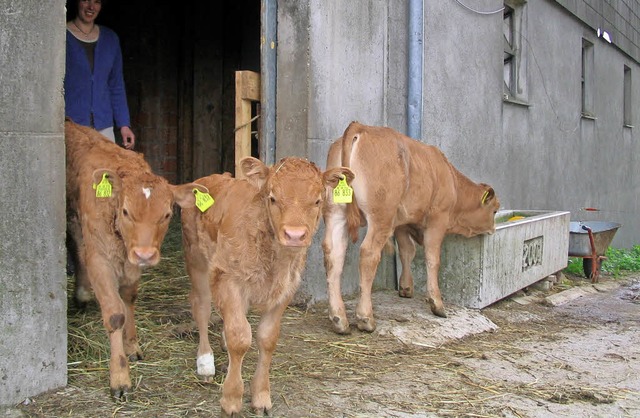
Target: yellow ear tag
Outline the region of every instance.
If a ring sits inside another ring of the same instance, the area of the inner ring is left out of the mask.
[[[352,203],[353,189],[348,185],[346,181],[346,177],[342,176],[344,177],[340,181],[339,179],[338,185],[334,188],[333,193],[333,199],[334,203]]]
[[[195,195],[196,201],[196,205],[201,212],[204,212],[213,205],[215,201],[209,193],[199,191],[198,189],[194,188],[193,191]]]
[[[101,198],[107,198],[112,196],[112,186],[108,179],[108,174],[104,172],[102,178],[99,184],[93,184],[93,187],[96,191],[96,197]]]
[[[487,191],[485,191],[482,197],[481,202],[483,204],[485,204],[485,202],[489,194],[489,192]]]

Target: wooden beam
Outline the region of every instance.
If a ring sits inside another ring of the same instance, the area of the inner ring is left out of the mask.
[[[251,156],[251,127],[252,121],[251,106],[253,101],[260,101],[260,73],[249,71],[237,71],[235,75],[235,87],[236,91],[235,100],[235,176],[238,178],[242,177],[239,171],[239,160],[247,156]]]

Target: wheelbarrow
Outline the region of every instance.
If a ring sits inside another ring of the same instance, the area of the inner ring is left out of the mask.
[[[569,248],[568,252],[570,257],[579,257],[583,258],[583,268],[585,276],[591,279],[592,283],[598,282],[602,261],[606,259],[605,254],[615,235],[621,224],[613,222],[599,221],[571,221],[570,225]]]

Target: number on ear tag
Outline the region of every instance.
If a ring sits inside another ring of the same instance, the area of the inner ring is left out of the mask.
[[[196,201],[196,205],[201,212],[204,212],[213,205],[215,201],[209,193],[199,191],[198,189],[194,188],[193,191],[195,195]]]
[[[346,177],[342,176],[344,177],[340,181],[339,179],[338,185],[334,188],[333,193],[333,199],[334,203],[352,203],[353,189],[348,185],[346,181]]]
[[[107,198],[112,196],[112,186],[108,179],[108,173],[104,172],[101,180],[99,184],[93,184],[93,187],[96,191],[96,197],[101,198]]]

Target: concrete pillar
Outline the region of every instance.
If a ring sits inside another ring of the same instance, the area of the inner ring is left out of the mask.
[[[0,0],[0,55],[3,61],[0,77],[0,235],[0,379],[0,406],[16,404],[29,397],[67,384],[67,351],[65,249],[65,162],[63,128],[64,114],[63,85],[65,54],[65,0],[53,0],[44,2],[16,0]]]

